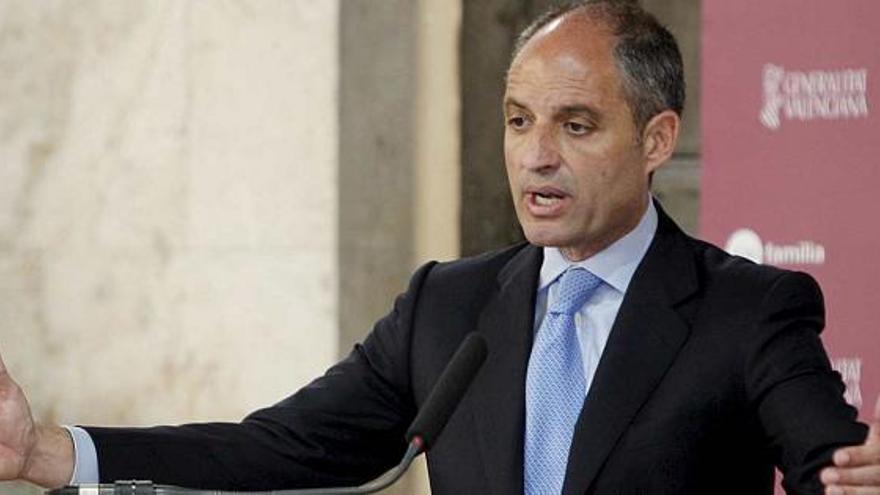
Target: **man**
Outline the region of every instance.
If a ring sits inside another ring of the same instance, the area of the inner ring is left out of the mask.
[[[771,494],[774,465],[781,467],[790,493],[880,493],[880,432],[855,422],[855,411],[842,401],[840,378],[832,372],[818,337],[824,319],[820,292],[809,276],[751,264],[683,234],[649,197],[650,175],[668,160],[675,147],[684,95],[680,57],[673,38],[642,10],[622,4],[598,1],[550,13],[524,32],[509,70],[504,106],[506,166],[517,213],[529,243],[465,260],[421,267],[392,311],[348,357],[310,385],[275,406],[254,413],[239,424],[204,424],[146,429],[88,428],[76,431],[76,452],[66,430],[34,425],[23,394],[5,373],[0,378],[0,478],[24,478],[49,487],[67,482],[142,478],[179,485],[239,489],[355,484],[370,478],[393,466],[404,450],[403,433],[464,335],[480,331],[489,343],[489,358],[428,458],[434,494],[518,493]]]

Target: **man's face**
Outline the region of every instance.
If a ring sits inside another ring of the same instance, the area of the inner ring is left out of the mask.
[[[506,168],[518,218],[529,241],[537,245],[559,247],[570,260],[585,259],[611,244],[636,226],[647,206],[649,168],[644,157],[630,109],[623,96],[622,83],[613,58],[613,38],[604,26],[583,17],[566,16],[544,28],[525,45],[510,66],[504,103]]]

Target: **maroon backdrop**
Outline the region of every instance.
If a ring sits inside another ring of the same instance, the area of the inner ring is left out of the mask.
[[[880,0],[703,0],[702,119],[703,162],[701,192],[701,235],[710,241],[756,261],[811,273],[821,284],[826,298],[827,326],[823,339],[847,386],[846,400],[860,409],[862,419],[869,420],[880,395],[880,193],[880,15]]]

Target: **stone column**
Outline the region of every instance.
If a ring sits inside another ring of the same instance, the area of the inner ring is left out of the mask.
[[[339,266],[339,350],[343,356],[366,335],[373,323],[390,310],[395,296],[404,289],[414,268],[430,259],[450,259],[458,256],[459,147],[458,34],[461,6],[447,0],[348,0],[341,2],[340,91]],[[409,494],[428,493],[424,464],[420,459],[405,479],[388,493]]]

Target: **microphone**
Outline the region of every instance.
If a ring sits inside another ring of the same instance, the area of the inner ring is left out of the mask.
[[[155,485],[149,481],[118,481],[113,484],[95,484],[65,487],[48,491],[45,495],[236,495],[357,495],[375,493],[392,485],[404,474],[413,460],[420,454],[427,451],[433,446],[488,355],[487,345],[482,335],[472,332],[465,337],[439,378],[405,435],[408,445],[406,452],[398,465],[378,478],[363,485],[352,487],[297,489],[256,492],[240,492],[190,489],[165,485]]]
[[[485,360],[488,353],[486,341],[482,335],[477,333],[470,333],[464,339],[439,378],[419,412],[406,433],[406,439],[411,442],[417,440],[424,444],[424,451],[428,450],[439,436]]]

